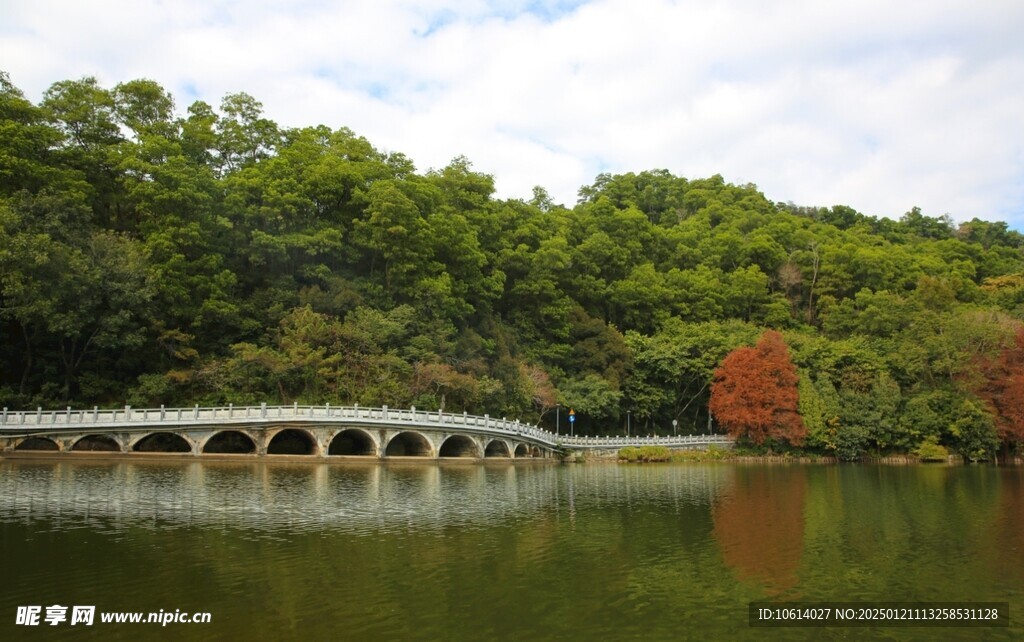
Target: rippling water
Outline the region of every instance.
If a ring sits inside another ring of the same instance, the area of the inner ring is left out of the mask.
[[[607,639],[861,639],[866,635],[896,639],[1013,639],[1024,634],[1018,622],[1024,614],[1024,477],[1019,469],[939,467],[676,465],[357,465],[132,461],[0,461],[0,534],[5,560],[0,592],[0,639],[47,636],[57,631],[77,638],[258,639]],[[746,605],[753,600],[965,600],[1010,601],[1012,629],[750,629]],[[26,627],[14,625],[18,605],[96,605],[98,611],[209,611],[211,624],[105,624]]]

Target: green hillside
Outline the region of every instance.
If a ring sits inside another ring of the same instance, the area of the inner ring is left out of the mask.
[[[766,329],[780,330],[799,375],[799,405],[810,449],[847,458],[941,445],[974,459],[989,459],[1001,442],[1010,449],[1024,436],[1023,237],[1001,223],[930,218],[915,208],[896,220],[865,216],[847,207],[800,207],[770,200],[753,185],[731,185],[718,176],[690,180],[662,170],[599,176],[569,205],[555,204],[541,187],[529,201],[495,199],[493,179],[459,157],[442,169],[420,171],[401,153],[385,153],[347,128],[283,129],[263,116],[260,103],[246,94],[228,95],[217,109],[199,101],[178,113],[170,95],[153,81],[137,80],[106,89],[92,79],[58,82],[34,105],[0,75],[0,403],[13,409],[71,406],[314,403],[408,406],[520,418],[554,428],[556,404],[575,409],[581,434],[622,433],[627,423],[640,434],[707,431],[712,374],[734,348],[754,345]]]

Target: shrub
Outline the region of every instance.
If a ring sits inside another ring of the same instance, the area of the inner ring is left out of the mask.
[[[620,449],[618,455],[619,459],[632,463],[639,462],[666,462],[671,460],[671,452],[666,446],[644,446],[642,447],[627,447]]]
[[[684,450],[679,450],[672,453],[671,457],[673,462],[686,462],[715,461],[722,460],[732,455],[731,451],[723,450],[712,445],[706,450],[694,450],[690,449]]]
[[[936,436],[930,436],[922,442],[914,452],[922,461],[947,461],[949,453],[947,449],[939,444]]]

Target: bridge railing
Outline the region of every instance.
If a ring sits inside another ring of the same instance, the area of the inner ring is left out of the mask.
[[[234,406],[175,408],[155,408],[135,409],[130,406],[114,409],[74,409],[70,407],[60,410],[11,411],[5,407],[0,414],[0,433],[68,431],[92,426],[110,429],[168,426],[186,427],[206,425],[210,426],[281,421],[319,423],[343,420],[391,425],[408,424],[481,430],[529,438],[553,446],[561,445],[585,448],[608,448],[641,445],[679,445],[721,443],[731,443],[730,439],[722,435],[657,436],[637,437],[596,437],[556,434],[536,426],[509,419],[449,412],[379,407],[316,405]]]
[[[46,427],[104,423],[144,424],[165,422],[174,423],[212,423],[222,421],[251,421],[285,419],[350,419],[367,421],[416,422],[478,426],[509,425],[525,425],[518,421],[456,413],[410,409],[392,409],[387,407],[337,406],[327,404],[314,406],[296,404],[281,406],[238,406],[230,405],[217,407],[155,408],[136,409],[129,406],[113,409],[75,409],[68,407],[62,410],[44,410],[14,411],[4,408],[0,414],[0,427],[8,428],[22,426]]]
[[[557,436],[557,443],[576,448],[608,449],[632,446],[688,446],[718,444],[725,445],[731,445],[734,441],[726,435],[692,435],[670,436],[650,436],[643,436],[583,437],[573,437]]]
[[[427,411],[414,408],[396,409],[386,407],[338,406],[327,404],[314,406],[294,404],[283,406],[238,406],[230,405],[214,407],[168,408],[164,407],[139,409],[129,406],[113,409],[75,409],[71,407],[59,410],[12,411],[5,407],[0,414],[0,431],[15,431],[25,429],[62,429],[83,427],[91,425],[117,426],[157,425],[162,424],[186,426],[200,424],[213,425],[235,423],[309,420],[313,422],[348,420],[363,422],[395,424],[410,423],[487,429],[541,435],[552,434],[537,427],[515,420],[441,411]]]

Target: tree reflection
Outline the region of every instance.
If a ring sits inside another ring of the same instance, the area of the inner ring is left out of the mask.
[[[741,580],[759,582],[771,596],[781,594],[797,585],[798,581],[797,573],[804,550],[804,512],[807,490],[807,471],[803,466],[791,467],[768,467],[738,468],[734,483],[728,491],[719,496],[712,509],[713,532],[726,563]]]
[[[1001,470],[1000,499],[1000,514],[997,543],[996,548],[999,552],[997,566],[1005,572],[1016,576],[1016,582],[1024,578],[1024,476],[1015,468]]]

